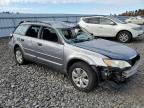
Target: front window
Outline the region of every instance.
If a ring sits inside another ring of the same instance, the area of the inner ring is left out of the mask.
[[[55,30],[49,27],[44,27],[42,31],[41,37],[44,41],[45,40],[53,42],[58,42],[58,37]]]
[[[66,42],[71,43],[76,43],[80,42],[89,41],[95,39],[93,35],[89,34],[87,31],[82,28],[78,27],[73,27],[75,28],[63,28],[59,29],[60,32],[63,36]]]

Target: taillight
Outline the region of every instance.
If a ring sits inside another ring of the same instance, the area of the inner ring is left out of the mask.
[[[10,34],[9,40],[12,41],[14,41],[13,34]]]
[[[13,34],[10,34],[10,39],[14,38],[13,37]]]

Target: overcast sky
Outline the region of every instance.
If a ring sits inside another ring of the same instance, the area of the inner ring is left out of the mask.
[[[118,14],[126,11],[126,10],[130,11],[128,10],[143,9],[144,7],[144,0],[0,0],[0,11],[20,12],[23,13],[55,13],[72,14],[98,14],[109,15],[110,13],[113,14]]]

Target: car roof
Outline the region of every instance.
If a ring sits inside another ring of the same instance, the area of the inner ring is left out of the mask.
[[[115,16],[91,16],[89,17],[82,17],[80,18],[81,20],[89,18],[109,18],[110,19],[114,17]]]
[[[105,17],[108,18],[108,16],[91,16],[89,17],[81,17],[81,19],[90,18],[94,18],[99,17],[97,18],[101,17]]]
[[[65,21],[66,22],[58,21],[25,21],[21,23],[24,24],[28,24],[33,25],[31,24],[38,25],[49,26],[55,28],[71,28],[76,26],[77,24]]]

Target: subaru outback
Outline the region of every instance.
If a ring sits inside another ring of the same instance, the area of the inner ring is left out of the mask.
[[[71,26],[67,23],[54,21],[32,22],[28,21],[20,23],[16,30],[12,33],[9,44],[10,44],[10,48],[13,52],[15,59],[18,64],[22,65],[28,61],[32,61],[44,64],[59,70],[59,72],[63,72],[68,76],[75,88],[84,92],[88,92],[92,90],[97,87],[99,83],[105,80],[110,80],[116,82],[120,82],[125,80],[136,73],[138,67],[140,63],[140,55],[134,50],[126,46],[119,43],[114,42],[102,39],[96,38],[92,35],[88,33],[85,29],[78,26]]]

